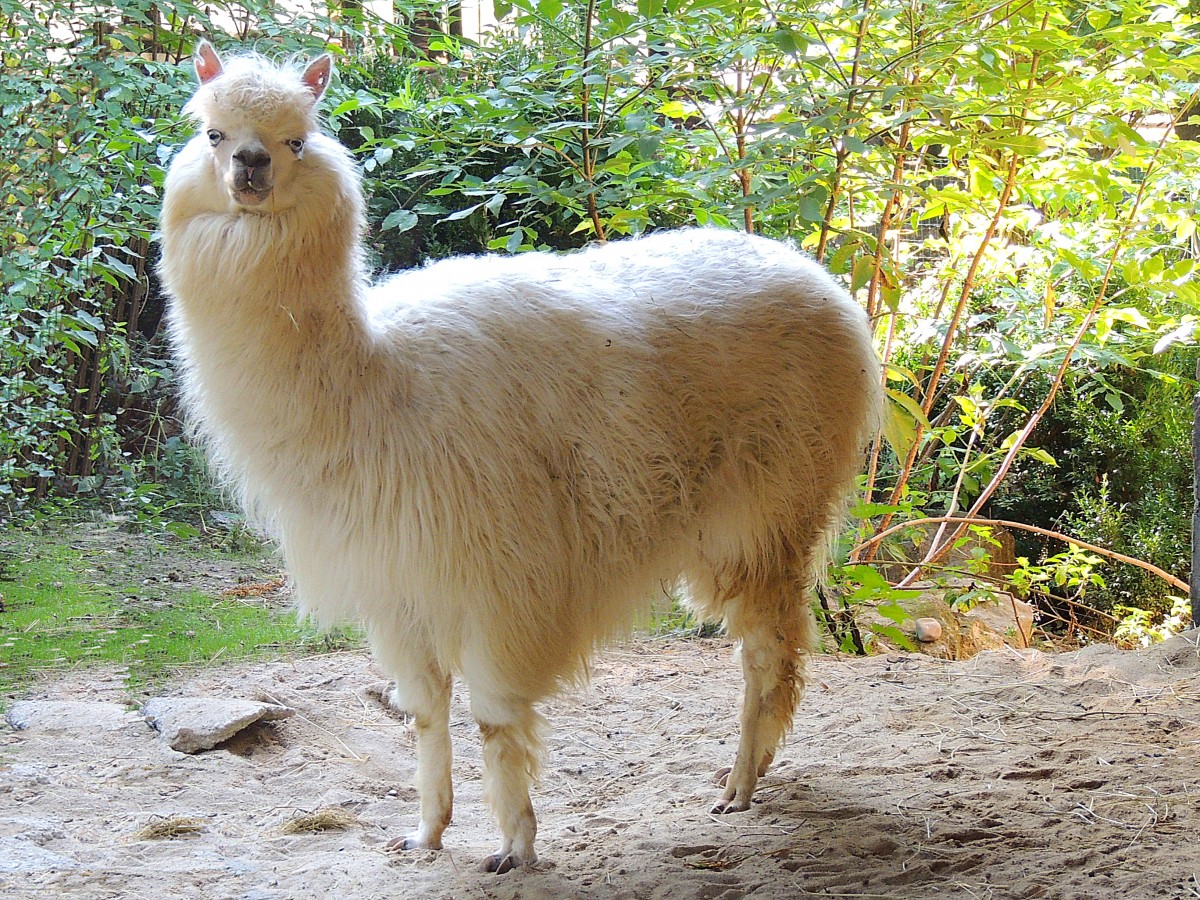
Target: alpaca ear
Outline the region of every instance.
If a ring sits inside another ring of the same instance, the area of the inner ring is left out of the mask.
[[[202,39],[195,49],[193,61],[198,78],[201,84],[207,83],[222,74],[223,66],[212,44]]]
[[[330,81],[333,68],[333,60],[331,54],[324,54],[311,62],[302,75],[302,81],[313,95],[314,103],[321,98]]]

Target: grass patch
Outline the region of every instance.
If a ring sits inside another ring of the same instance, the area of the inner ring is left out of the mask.
[[[299,622],[287,604],[248,591],[244,596],[222,596],[220,587],[202,590],[189,586],[193,569],[202,568],[217,554],[197,552],[184,542],[164,543],[166,538],[111,531],[112,540],[90,533],[83,545],[68,529],[18,532],[11,527],[3,536],[4,549],[0,554],[0,696],[16,696],[29,687],[40,674],[98,665],[123,668],[130,688],[160,681],[179,668],[235,659],[331,649],[335,646],[359,645],[361,638],[351,633],[326,634]],[[247,558],[247,568],[257,562]]]
[[[720,635],[723,631],[719,622],[704,622],[697,619],[678,597],[672,596],[669,607],[655,607],[648,622],[643,627],[648,634],[655,636],[676,636],[710,638]]]

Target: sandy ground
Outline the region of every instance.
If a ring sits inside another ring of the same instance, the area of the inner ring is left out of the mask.
[[[231,666],[199,672],[172,685],[171,694],[275,699],[297,709],[295,718],[253,729],[216,750],[192,757],[172,752],[136,716],[108,729],[0,728],[0,896],[91,898],[592,898],[989,897],[1200,898],[1200,655],[1196,631],[1150,650],[1126,653],[1099,646],[1061,656],[1004,650],[953,663],[905,654],[865,659],[819,657],[792,736],[747,814],[710,816],[713,772],[733,760],[740,679],[727,641],[638,639],[600,657],[591,687],[545,706],[553,727],[543,779],[534,799],[540,822],[539,865],[498,877],[476,870],[497,839],[481,799],[478,736],[459,689],[454,708],[456,815],[442,852],[385,853],[385,841],[416,826],[412,729],[369,697],[381,676],[362,652]],[[92,674],[61,677],[35,692],[45,698],[126,702],[120,679]],[[288,835],[282,829],[294,816],[331,807],[354,814],[355,822],[343,830]],[[198,819],[198,833],[157,839],[138,838],[139,829],[173,815]]]

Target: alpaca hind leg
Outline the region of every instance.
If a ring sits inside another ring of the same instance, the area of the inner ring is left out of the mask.
[[[735,762],[725,781],[725,790],[713,809],[714,814],[749,810],[757,781],[767,770],[791,726],[795,707],[805,684],[805,654],[812,646],[816,631],[806,592],[800,585],[792,585],[789,590],[769,590],[763,595],[745,597],[741,614],[729,620],[730,631],[741,641],[740,652],[745,684],[739,745]]]
[[[399,675],[391,699],[392,705],[413,714],[417,744],[416,785],[420,800],[420,822],[416,832],[390,841],[387,846],[388,850],[442,849],[442,834],[451,821],[453,804],[451,772],[452,751],[449,727],[450,677],[436,670],[427,670],[419,674]]]
[[[537,862],[535,843],[537,824],[529,793],[530,784],[536,776],[541,757],[544,721],[528,701],[477,695],[472,692],[472,708],[480,729],[482,744],[484,795],[498,823],[502,837],[501,848],[483,861],[482,870],[501,874],[520,866]]]

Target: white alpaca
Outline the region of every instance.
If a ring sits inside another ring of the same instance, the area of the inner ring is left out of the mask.
[[[728,231],[696,230],[659,234],[569,254],[453,259],[369,285],[360,258],[363,206],[358,172],[346,150],[318,130],[314,109],[332,74],[328,55],[296,73],[253,56],[222,61],[205,42],[194,61],[201,86],[186,108],[201,128],[170,166],[162,216],[162,274],[173,299],[169,321],[182,364],[185,405],[225,478],[278,534],[303,610],[323,621],[364,621],[374,654],[397,680],[393,702],[416,716],[420,826],[392,848],[439,848],[451,815],[450,678],[463,678],[482,734],[485,788],[504,840],[484,866],[498,873],[535,860],[536,822],[528,791],[540,759],[542,720],[532,704],[584,676],[595,646],[623,632],[664,586],[684,582],[694,610],[725,625],[740,642],[745,691],[739,748],[716,812],[742,811],[787,732],[804,682],[804,655],[816,641],[809,594],[881,407],[880,375],[864,314],[817,264],[781,244]]]

